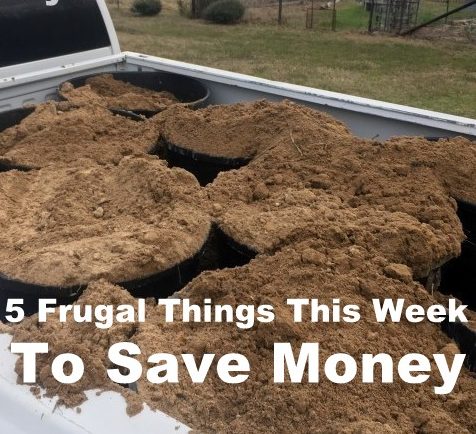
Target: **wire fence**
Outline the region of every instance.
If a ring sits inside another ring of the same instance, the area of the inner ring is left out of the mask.
[[[398,34],[464,4],[468,0],[363,0],[359,2],[354,0],[319,1],[315,0],[296,1],[282,2],[281,24],[288,27],[301,28],[305,27],[310,30],[347,30],[388,32]],[[278,24],[278,2],[269,0],[242,0],[245,4],[249,3],[246,19],[249,23],[270,24]],[[459,26],[461,20],[468,30],[476,25],[472,20],[476,20],[476,7],[466,9],[436,23],[432,27],[446,26]],[[462,33],[455,29],[456,33]]]

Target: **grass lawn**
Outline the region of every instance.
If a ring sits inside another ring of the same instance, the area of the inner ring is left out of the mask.
[[[190,20],[179,15],[174,0],[167,0],[161,13],[158,17],[139,18],[132,15],[124,5],[118,10],[114,4],[109,5],[121,44],[122,49],[234,71],[257,76],[387,101],[476,118],[476,46],[468,42],[454,41],[426,41],[385,36],[367,35],[356,30],[350,30],[356,21],[358,26],[365,22],[361,7],[350,2],[343,3],[343,11],[337,19],[338,32],[320,29],[310,30],[303,29],[305,9],[302,5],[302,26],[292,25],[280,27],[270,23],[247,23],[231,26],[212,25],[199,20]],[[356,7],[360,10],[355,13],[349,13]]]

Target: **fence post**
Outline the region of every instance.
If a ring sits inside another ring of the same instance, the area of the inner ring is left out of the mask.
[[[332,26],[331,24],[332,30],[332,31],[336,31],[336,0],[333,0],[332,20]]]
[[[313,28],[314,14],[314,0],[311,0],[311,15],[310,26],[311,30]]]
[[[373,31],[373,23],[374,5],[374,0],[371,0],[370,14],[369,16],[368,29],[368,33],[372,33]]]

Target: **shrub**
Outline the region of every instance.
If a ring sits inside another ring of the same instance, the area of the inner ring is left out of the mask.
[[[161,0],[134,0],[131,10],[135,14],[143,16],[152,16],[156,15],[160,13],[162,8]]]
[[[209,5],[218,0],[177,0],[178,9],[180,15],[190,18],[198,18],[202,17],[203,12]]]
[[[238,0],[219,0],[210,4],[204,11],[202,16],[207,20],[215,23],[224,24],[229,24],[238,22],[243,16],[245,11],[245,8],[242,3]]]
[[[196,9],[197,17],[203,17],[204,11],[212,4],[217,2],[217,0],[195,0],[196,2]]]

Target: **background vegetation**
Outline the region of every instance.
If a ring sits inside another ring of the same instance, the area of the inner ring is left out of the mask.
[[[123,49],[249,74],[276,80],[294,83],[476,118],[476,45],[467,38],[440,38],[432,39],[406,38],[364,33],[368,17],[363,7],[352,0],[343,0],[337,4],[337,32],[332,32],[323,19],[312,29],[305,29],[305,15],[308,3],[284,4],[283,13],[285,21],[283,26],[276,25],[277,9],[275,3],[269,6],[249,4],[244,23],[229,26],[215,25],[196,19],[192,20],[179,14],[176,0],[164,0],[161,15],[153,17],[136,17],[129,11],[128,2],[121,0],[119,9],[115,0],[109,6]],[[324,10],[322,16],[330,13]]]

